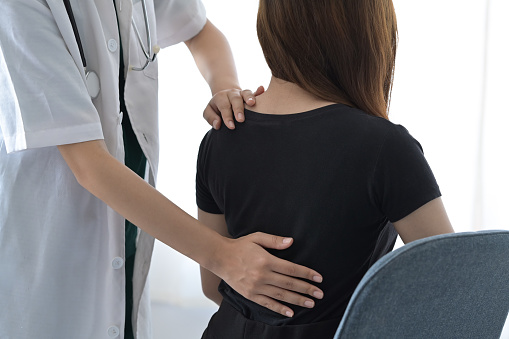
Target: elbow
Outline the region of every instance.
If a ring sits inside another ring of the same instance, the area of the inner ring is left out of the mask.
[[[209,286],[203,285],[202,286],[202,291],[206,298],[207,297],[209,299],[214,301],[214,294],[216,294],[218,293],[217,289],[214,289]]]
[[[86,189],[90,192],[91,182],[91,177],[92,177],[85,168],[73,168],[72,171],[79,185]]]
[[[98,167],[103,163],[108,161],[104,157],[109,155],[105,149],[105,145],[102,145],[103,141],[92,141],[88,142],[58,146],[60,152],[79,184],[83,187],[88,190],[94,185],[94,179],[97,175]]]
[[[70,169],[78,183],[85,189],[89,190],[92,184],[92,180],[94,176],[92,172],[93,172],[93,168],[92,163],[87,161],[83,161],[83,159],[75,159],[67,162]]]
[[[217,286],[214,288],[209,286],[207,287],[206,285],[202,285],[202,290],[205,296],[206,297],[210,300],[217,304],[219,307],[223,299],[217,288]]]

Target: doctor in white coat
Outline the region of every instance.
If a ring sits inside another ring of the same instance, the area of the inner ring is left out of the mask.
[[[236,240],[227,239],[210,230],[181,210],[153,188],[157,176],[158,152],[157,95],[157,59],[148,63],[144,50],[152,57],[158,46],[164,47],[185,41],[214,96],[203,115],[217,129],[221,123],[219,109],[226,124],[233,123],[232,113],[242,113],[244,100],[253,103],[251,91],[240,91],[231,53],[224,37],[206,18],[204,7],[199,0],[108,0],[92,1],[70,0],[83,51],[83,56],[63,0],[1,0],[0,12],[0,338],[124,338],[126,300],[125,253],[125,218],[140,228],[136,240],[132,294],[132,332],[136,338],[151,338],[147,276],[155,237],[209,269],[246,297],[279,313],[291,316],[291,308],[277,301],[303,306],[309,295],[322,297],[320,290],[305,279],[320,282],[322,278],[316,271],[274,258],[259,245],[283,250],[292,244],[290,239],[262,234],[255,234]],[[120,103],[122,99],[147,164],[144,181],[124,165],[123,114]],[[91,73],[99,78],[95,89],[86,79]],[[126,79],[122,94],[119,90],[119,79]],[[146,22],[150,30],[152,43],[148,44]]]

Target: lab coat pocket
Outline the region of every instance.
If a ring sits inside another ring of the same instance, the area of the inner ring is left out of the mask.
[[[153,79],[158,79],[158,65],[157,56],[156,58],[152,63],[151,61],[143,71],[144,74],[149,77]],[[139,52],[139,56],[142,65],[144,64],[146,59],[145,56],[141,50],[140,48]]]
[[[145,64],[147,60],[146,56],[141,48],[139,41],[135,38],[131,37],[129,58],[129,62],[130,68],[142,68]],[[147,66],[143,71],[135,70],[131,72],[142,73],[149,78],[157,80],[158,78],[158,71],[157,58],[154,62],[150,62]]]
[[[138,68],[142,68],[150,58],[150,61],[154,55],[154,53],[159,51],[157,44],[157,38],[155,30],[156,24],[154,18],[152,2],[147,2],[147,17],[145,17],[141,2],[133,1],[133,21],[131,33],[131,45],[135,50],[131,49],[131,53],[133,61],[132,66]],[[157,80],[158,74],[157,58],[154,62],[149,62],[142,72],[147,76]],[[147,27],[150,33],[151,34],[147,35]]]

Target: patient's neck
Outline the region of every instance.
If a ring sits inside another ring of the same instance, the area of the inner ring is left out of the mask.
[[[269,114],[288,114],[304,112],[329,105],[334,103],[319,98],[295,84],[277,78],[273,76],[271,79],[269,86],[265,92],[256,98],[256,105],[251,107],[245,106],[251,110],[257,112]]]

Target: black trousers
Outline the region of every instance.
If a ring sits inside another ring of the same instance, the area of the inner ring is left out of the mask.
[[[223,302],[218,310],[212,317],[201,339],[311,339],[333,339],[341,319],[336,319],[310,324],[282,326],[272,326],[245,318],[242,314],[226,302]]]

